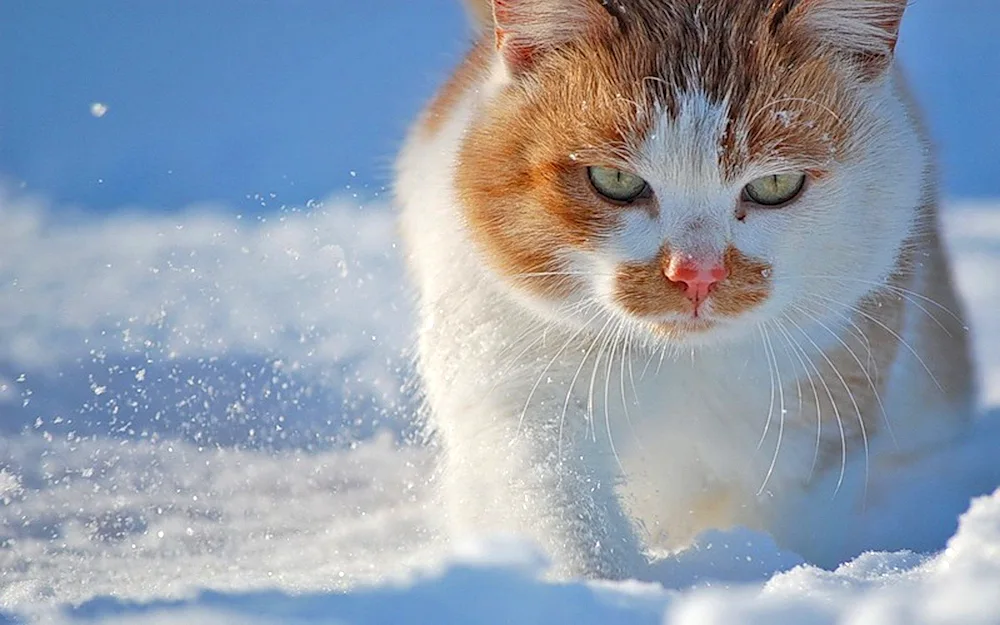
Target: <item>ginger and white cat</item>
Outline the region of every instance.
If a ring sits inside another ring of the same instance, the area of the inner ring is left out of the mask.
[[[398,193],[410,268],[419,291],[419,367],[431,425],[442,449],[441,489],[456,533],[523,533],[541,542],[555,560],[556,574],[619,577],[639,574],[650,551],[681,548],[704,530],[740,525],[770,531],[780,543],[817,562],[835,562],[850,540],[836,535],[841,521],[878,503],[880,479],[962,431],[974,403],[973,375],[964,327],[938,234],[933,166],[927,140],[892,58],[905,0],[479,0],[469,6],[481,17],[482,37],[415,126],[398,161]]]

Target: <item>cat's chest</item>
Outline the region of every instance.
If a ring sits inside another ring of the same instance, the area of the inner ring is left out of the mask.
[[[614,431],[643,429],[649,431],[667,428],[694,434],[701,429],[706,437],[719,436],[718,432],[762,432],[768,421],[792,420],[798,416],[797,383],[788,367],[772,365],[766,349],[752,343],[717,351],[675,352],[617,348],[598,349],[593,342],[574,350],[555,340],[548,350],[543,349],[517,379],[517,383],[505,393],[512,401],[558,408],[573,405],[582,410],[590,421],[598,418]],[[541,399],[551,394],[560,401]]]
[[[770,366],[765,352],[751,348],[712,356],[677,357],[655,362],[633,383],[625,378],[625,396],[630,402],[618,401],[629,410],[619,412],[612,433],[618,450],[625,454],[642,456],[644,466],[661,466],[662,473],[679,475],[694,471],[728,481],[738,474],[752,482],[763,482],[771,466],[780,473],[798,474],[812,457],[814,434],[803,412],[798,385],[789,372]]]
[[[719,354],[681,354],[655,359],[648,367],[643,363],[642,373],[629,390],[635,394],[642,418],[692,428],[703,421],[720,422],[734,427],[763,425],[769,411],[779,411],[782,406],[783,388],[787,383],[758,351],[752,348],[742,348]],[[789,406],[785,405],[786,415]]]

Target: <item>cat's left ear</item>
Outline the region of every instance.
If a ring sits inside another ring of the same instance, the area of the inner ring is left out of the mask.
[[[509,71],[514,75],[529,71],[544,55],[580,39],[608,34],[618,27],[617,19],[606,0],[492,0],[496,42],[496,47]]]
[[[781,29],[812,41],[828,53],[849,55],[858,64],[866,77],[873,78],[880,76],[891,66],[898,37],[900,25],[908,0],[786,0],[776,3]]]

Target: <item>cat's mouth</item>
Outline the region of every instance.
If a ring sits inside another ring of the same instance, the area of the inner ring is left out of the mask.
[[[719,313],[711,295],[706,300],[695,303],[690,303],[679,310],[665,311],[648,314],[634,315],[637,319],[653,327],[680,332],[702,332],[725,325],[729,325],[735,318]]]
[[[632,315],[633,319],[654,337],[674,344],[697,345],[712,343],[741,335],[745,332],[747,325],[741,317],[734,317],[717,313],[710,298],[698,311],[697,315],[692,311],[672,312],[650,315]]]

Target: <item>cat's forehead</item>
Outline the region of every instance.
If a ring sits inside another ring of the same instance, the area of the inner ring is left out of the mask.
[[[774,0],[632,0],[621,3],[622,28],[619,36],[562,57],[547,81],[542,106],[555,111],[554,122],[563,126],[569,119],[580,131],[557,133],[572,143],[597,146],[611,143],[619,151],[632,151],[653,141],[663,150],[699,149],[699,157],[711,156],[724,171],[724,176],[736,177],[750,167],[764,168],[783,164],[820,171],[846,149],[852,130],[843,120],[852,118],[857,105],[851,86],[832,59],[801,50],[774,35],[771,23],[775,18]],[[688,144],[670,144],[674,139]]]
[[[622,60],[630,53],[662,81],[648,85],[656,91],[659,99],[672,105],[677,94],[698,89],[711,99],[721,101],[732,96],[754,78],[754,74],[764,69],[758,62],[771,44],[769,23],[774,21],[774,4],[792,4],[786,0],[624,0],[617,3],[622,37],[611,45]]]

